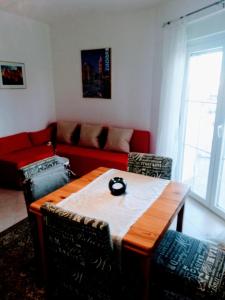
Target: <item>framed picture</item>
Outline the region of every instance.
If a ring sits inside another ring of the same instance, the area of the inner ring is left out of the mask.
[[[82,50],[81,53],[82,78],[82,82],[83,96],[85,98],[94,98],[111,99],[111,48],[102,48],[100,49],[86,50]]]
[[[10,62],[4,61],[0,61],[0,88],[10,88],[15,89],[26,88],[25,68],[25,67],[24,63]]]

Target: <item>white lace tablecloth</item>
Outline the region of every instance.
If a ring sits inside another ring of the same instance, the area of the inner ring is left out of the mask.
[[[70,211],[93,218],[101,219],[109,223],[110,230],[114,244],[116,247],[120,248],[123,236],[127,233],[131,225],[133,225],[137,220],[151,205],[160,195],[170,181],[161,179],[113,169],[111,169],[100,176],[78,192],[74,193],[56,205]],[[109,180],[114,177],[121,177],[126,181],[127,185],[126,193],[120,196],[113,196],[108,187]]]

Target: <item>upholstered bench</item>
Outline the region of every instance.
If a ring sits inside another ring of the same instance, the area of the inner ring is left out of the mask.
[[[169,230],[164,237],[154,253],[152,261],[152,277],[151,279],[152,299],[163,300],[169,299],[186,300],[198,300],[202,299],[213,300],[225,300],[225,251],[211,243],[204,242],[175,231]]]
[[[21,176],[22,186],[25,194],[25,198],[27,207],[31,204],[30,203],[38,199],[69,182],[71,175],[69,167],[69,159],[55,155],[51,157],[35,162],[24,167],[19,170]]]
[[[19,171],[22,178],[22,180],[30,178],[45,170],[47,170],[55,166],[62,164],[67,168],[69,168],[69,159],[65,157],[57,156],[59,155],[55,155],[44,159],[43,159],[27,165],[21,168],[20,169]]]

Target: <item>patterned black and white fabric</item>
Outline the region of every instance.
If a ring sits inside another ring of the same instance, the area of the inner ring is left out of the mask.
[[[128,172],[131,172],[145,175],[155,177],[157,177],[170,180],[171,179],[172,165],[172,159],[167,157],[158,156],[151,154],[150,154],[131,152],[128,156]]]
[[[169,230],[155,251],[152,262],[152,266],[151,291],[154,296],[152,299],[162,300],[166,299],[189,300],[199,300],[203,299],[212,300],[225,300],[225,251],[212,244],[198,240],[178,232]]]
[[[69,159],[57,156],[54,156],[49,158],[42,160],[36,162],[28,165],[20,169],[21,176],[22,180],[22,186],[24,193],[27,209],[31,203],[36,200],[50,193],[66,184],[70,181],[71,173],[69,167]]]
[[[48,268],[49,290],[51,299],[75,299],[84,300],[91,299],[96,300],[101,299],[103,300],[114,299],[114,295],[117,290],[115,282],[116,269],[114,261],[113,245],[110,235],[109,226],[106,222],[99,220],[90,218],[69,212],[50,203],[45,203],[41,208],[44,218],[44,229],[45,245],[47,254]]]
[[[67,158],[54,155],[54,156],[43,159],[30,164],[23,167],[19,170],[20,174],[21,174],[22,180],[25,180],[33,177],[44,171],[46,171],[51,168],[59,165],[63,165],[67,168],[69,168],[69,159]]]

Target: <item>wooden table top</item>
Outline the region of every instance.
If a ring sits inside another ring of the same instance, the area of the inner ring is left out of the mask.
[[[181,183],[171,181],[167,186],[163,192],[157,199],[135,223],[131,227],[123,239],[123,247],[134,252],[148,257],[159,242],[178,213],[183,205],[189,189],[188,186]],[[41,215],[40,208],[43,203],[47,202],[58,203],[70,195],[70,194],[80,190],[96,178],[108,170],[108,168],[101,167],[94,170],[80,178],[75,180],[59,189],[34,202],[30,206],[30,212]]]

